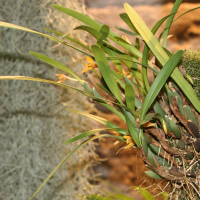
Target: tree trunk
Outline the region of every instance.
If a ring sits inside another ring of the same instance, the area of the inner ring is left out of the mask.
[[[0,149],[1,153],[0,160],[1,165],[0,172],[0,199],[7,200],[16,199],[25,200],[29,199],[56,166],[78,143],[63,146],[62,143],[69,138],[91,128],[91,122],[83,117],[72,114],[66,111],[61,102],[66,102],[68,107],[83,110],[88,104],[86,99],[71,90],[67,90],[48,84],[25,81],[19,81],[8,80],[0,82]],[[79,74],[84,66],[85,56],[69,48],[51,41],[40,36],[11,29],[0,28],[1,45],[0,46],[0,75],[20,75],[48,79],[53,80],[57,80],[56,73],[63,73],[54,69],[54,68],[39,61],[27,53],[30,51],[38,52],[51,57],[59,61],[69,67]],[[0,20],[30,28],[37,31],[44,32],[44,28],[52,29],[64,33],[79,25],[77,21],[52,8],[51,4],[57,4],[85,13],[83,0],[31,0],[27,1],[19,0],[11,0],[5,1],[1,0],[1,5]],[[77,199],[77,195],[83,192],[83,188],[87,186],[91,171],[88,171],[90,157],[94,155],[93,144],[91,143],[66,162],[60,169],[38,194],[36,199],[51,199],[66,200]],[[80,33],[74,31],[72,35],[76,38],[80,38]],[[86,35],[81,34],[81,40],[86,40]],[[68,83],[79,88],[79,84]]]

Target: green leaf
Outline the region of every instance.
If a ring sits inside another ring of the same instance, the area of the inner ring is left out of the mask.
[[[92,45],[92,50],[94,54],[95,58],[96,61],[100,71],[108,87],[119,102],[123,104],[120,93],[118,86],[116,82],[113,74],[106,57],[102,50],[97,46],[96,45]]]
[[[122,28],[116,27],[115,25],[115,28],[125,33],[135,37],[139,39],[141,39],[143,38],[139,35],[133,32],[126,30]]]
[[[147,114],[140,122],[140,125],[142,125],[148,122],[153,119],[153,117],[157,115],[157,113],[151,113]]]
[[[173,23],[175,21],[184,15],[190,12],[200,8],[200,7],[196,7],[196,8],[191,9],[185,12],[173,20]]]
[[[100,39],[102,35],[102,34],[93,28],[92,28],[88,26],[87,26],[82,25],[77,27],[73,30],[83,30],[91,34],[97,41],[100,40]]]
[[[77,19],[82,22],[91,27],[99,32],[102,26],[101,24],[82,14],[70,9],[66,8],[65,7],[53,4],[52,7],[53,7],[58,10]],[[133,46],[129,44],[124,40],[119,40],[120,37],[116,34],[114,32],[110,31],[108,37],[110,39],[125,49],[136,55],[141,58],[142,57],[142,53],[139,51]],[[149,62],[148,64],[151,66],[154,66]]]
[[[107,120],[101,117],[90,114],[85,112],[72,109],[67,108],[66,110],[68,110],[68,111],[82,115],[92,119],[104,125],[109,128],[119,128],[118,126]],[[128,133],[128,130],[125,131],[127,132],[122,131],[118,131],[119,133],[123,135],[128,135],[125,133]]]
[[[61,70],[71,74],[73,76],[82,84],[84,84],[84,81],[77,76],[74,72],[64,65],[57,61],[49,57],[42,54],[41,54],[34,52],[28,52],[32,55],[48,64]]]
[[[0,26],[9,28],[16,29],[24,31],[29,32],[45,37],[55,41],[66,45],[86,55],[92,58],[93,58],[93,56],[75,47],[71,45],[66,42],[54,37],[38,32],[30,29],[26,28],[16,25],[4,22],[1,22],[0,20]]]
[[[145,174],[151,178],[156,179],[163,179],[161,176],[156,173],[152,171],[145,171]]]
[[[173,56],[170,59],[166,64],[161,70],[160,72],[154,81],[145,99],[142,110],[141,115],[141,121],[144,117],[144,116],[155,99],[161,89],[170,75],[173,71],[175,67],[176,67],[181,58],[183,54],[183,52],[184,51],[180,50]]]
[[[139,33],[132,22],[131,21],[128,16],[127,13],[121,13],[120,16],[123,21],[138,35],[139,35]]]
[[[139,142],[138,135],[136,131],[137,125],[135,121],[135,119],[130,112],[128,112],[123,109],[122,110],[122,111],[125,117],[127,126],[128,126],[129,132],[131,135],[134,141],[139,148]]]
[[[167,37],[172,23],[175,15],[173,15],[169,17],[166,23],[163,35],[163,47],[165,47],[166,49],[167,43]],[[176,0],[170,13],[171,15],[171,13],[175,13],[178,9],[180,5],[182,2],[182,0]]]
[[[151,164],[156,167],[155,161],[153,155],[155,156],[149,148],[148,147],[148,152],[147,157]]]
[[[101,135],[95,136],[85,141],[79,145],[68,154],[56,167],[50,174],[42,184],[33,195],[29,200],[33,199],[35,196],[43,187],[55,173],[72,155],[80,148],[85,145],[89,142],[99,138],[106,137],[111,137],[119,139],[119,137],[112,135],[107,134],[103,134]]]
[[[101,36],[101,37],[97,42],[101,44],[105,43],[104,42],[104,41],[108,41],[107,38],[109,34],[110,30],[108,25],[103,25],[100,30]]]
[[[108,94],[115,99],[115,96],[114,98],[113,94],[110,93],[110,91],[108,91],[105,87],[98,83],[97,84],[98,86]]]
[[[116,51],[112,49],[107,47],[104,45],[102,47],[103,49],[106,53],[107,54],[112,57],[112,56],[117,57],[118,55]],[[112,60],[118,70],[122,73],[123,73],[121,64],[119,60],[115,59],[116,60]]]
[[[76,136],[69,139],[63,143],[64,145],[67,144],[77,141],[84,138],[92,135],[98,132],[107,130],[107,131],[111,130],[116,131],[127,131],[127,130],[119,128],[105,128],[107,129],[103,128],[105,129],[95,129],[87,131]],[[123,137],[119,137],[118,139],[125,142],[125,138],[124,140]]]
[[[139,50],[140,52],[140,45],[139,38],[136,38],[135,43],[135,48]],[[137,56],[134,57],[138,60],[139,57]]]
[[[92,50],[82,43],[77,40],[74,39],[68,36],[65,36],[63,37],[81,46],[91,52],[92,52]],[[63,36],[63,33],[58,32],[53,30],[47,29],[45,27],[45,31],[46,30],[60,36]]]
[[[149,48],[147,44],[146,43],[143,51],[142,62],[142,64],[146,65],[148,64],[148,60]],[[151,31],[152,31],[152,35],[153,33],[155,36],[155,34],[160,27],[163,23],[169,16],[174,15],[172,14],[171,14],[167,16],[158,21],[154,26]],[[143,66],[142,65],[143,77],[146,89],[147,89],[148,92],[150,88],[150,86],[148,81],[147,72],[147,68]]]
[[[125,118],[123,114],[110,105],[105,103],[99,103],[102,105],[113,113],[117,115],[118,117],[124,121],[125,121]],[[93,88],[93,92],[95,96],[95,97],[102,98],[103,98],[95,88]]]
[[[124,6],[127,13],[132,23],[133,23],[137,30],[143,38],[143,39],[149,47],[153,53],[161,63],[161,64],[165,64],[169,58],[168,57],[168,56],[161,46],[157,39],[156,38],[152,33],[151,31],[147,26],[136,12],[129,4],[125,3]]]
[[[135,110],[135,93],[132,86],[130,84],[126,84],[125,87],[125,96],[127,107],[131,109],[131,110]]]
[[[145,68],[149,68],[150,69],[155,73],[157,74],[157,71],[151,67],[150,67],[147,65],[145,65],[141,63],[136,60],[129,59],[125,58],[129,56],[130,57],[129,55],[119,55],[122,57],[107,57],[107,60],[110,61],[118,60],[125,61],[129,61],[124,63],[126,63],[129,67],[130,68],[134,69],[138,69],[137,65],[129,64],[127,64],[128,62],[135,63],[145,67]]]
[[[94,100],[98,102],[108,103],[108,102],[116,105],[122,107],[126,107],[120,104],[109,100],[98,98],[94,96],[87,92],[85,92],[81,90],[75,88],[68,85],[64,84],[49,80],[42,79],[29,77],[23,76],[0,76],[0,81],[1,79],[4,80],[27,80],[39,82],[51,83],[52,84],[57,85],[71,89],[76,91]]]
[[[133,187],[144,197],[145,200],[155,200],[154,196],[147,190],[143,188],[139,187],[138,189],[138,185],[137,187]]]

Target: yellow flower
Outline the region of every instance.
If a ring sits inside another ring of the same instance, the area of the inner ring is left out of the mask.
[[[125,72],[124,69],[122,74],[118,68],[116,68],[118,73],[123,76],[124,74],[127,78],[131,78],[130,72],[129,71]]]
[[[132,137],[130,136],[123,136],[123,137],[126,141],[127,144],[132,143]]]
[[[87,61],[89,62],[85,64],[85,68],[83,69],[81,73],[84,73],[95,68],[99,68],[98,67],[91,58],[87,56]]]
[[[61,83],[67,80],[68,80],[67,76],[66,76],[63,74],[54,74],[59,77],[59,81],[57,81],[57,83]]]

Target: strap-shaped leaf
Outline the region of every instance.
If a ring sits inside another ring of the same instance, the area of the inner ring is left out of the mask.
[[[105,103],[102,103],[98,102],[113,113],[117,115],[118,117],[124,121],[125,121],[125,118],[123,114],[110,105]],[[95,96],[95,97],[102,98],[103,98],[95,88],[93,88],[93,92]]]
[[[161,70],[160,72],[153,83],[145,99],[142,110],[141,115],[141,120],[143,119],[146,113],[153,102],[161,89],[170,75],[173,71],[177,65],[181,58],[183,54],[183,52],[184,51],[180,50],[173,56],[170,59],[166,64]]]
[[[134,141],[139,148],[139,140],[138,135],[136,130],[137,126],[136,121],[135,123],[135,119],[130,112],[125,111],[127,110],[122,109],[122,111],[125,117],[127,126],[128,126],[129,132],[131,135]]]
[[[135,93],[132,86],[130,84],[126,84],[125,87],[125,95],[127,107],[131,109],[131,110],[135,110]]]
[[[81,46],[91,52],[92,52],[91,49],[79,41],[72,38],[68,36],[65,36],[63,37]],[[45,31],[46,30],[60,36],[63,36],[63,33],[58,32],[53,30],[47,29],[45,27]]]
[[[166,23],[163,35],[163,47],[165,47],[166,49],[167,43],[167,37],[172,23],[174,18],[174,15],[173,15],[169,17]],[[170,13],[170,14],[176,12],[178,9],[183,0],[176,0]]]
[[[128,13],[121,13],[120,16],[123,21],[137,34],[139,34],[139,33],[132,22],[131,21],[127,14]]]
[[[121,98],[120,92],[118,86],[116,82],[113,74],[106,57],[103,51],[96,45],[92,45],[92,50],[96,61],[99,69],[108,87],[119,102],[123,104]]]
[[[123,32],[128,34],[137,38],[141,39],[143,38],[139,35],[133,32],[126,30],[122,28],[116,27],[115,25],[115,28]]]
[[[54,37],[38,32],[27,28],[25,28],[21,26],[16,25],[4,22],[1,22],[0,20],[0,25],[1,27],[5,27],[9,28],[16,29],[24,31],[29,32],[45,37],[55,41],[66,45],[86,55],[92,58],[93,58],[93,56],[75,47],[71,45],[66,42]]]
[[[102,34],[93,28],[92,28],[88,26],[87,26],[82,25],[77,27],[73,30],[83,30],[91,34],[96,40],[100,40],[100,39],[102,35]]]
[[[176,14],[174,13],[172,14],[171,14],[163,18],[157,22],[154,26],[151,31],[152,31],[152,35],[153,33],[155,36],[155,34],[160,27],[166,19],[170,16]],[[147,44],[146,44],[143,51],[142,64],[146,65],[148,64],[148,60],[149,56],[148,57],[149,52],[149,48]],[[143,66],[142,68],[144,81],[146,89],[147,89],[148,92],[150,88],[150,86],[148,81],[147,72],[147,68]]]
[[[109,128],[105,129],[106,128],[102,129],[96,129],[90,130],[80,134],[69,139],[63,143],[64,145],[67,144],[74,142],[87,137],[92,135],[101,131],[106,131],[107,129],[107,131],[111,130],[116,131],[125,131],[123,130],[127,131],[125,129],[115,128]],[[123,137],[120,137],[120,140],[125,142],[125,138],[124,140]]]
[[[99,138],[106,137],[112,137],[118,139],[120,139],[120,137],[112,135],[107,134],[103,134],[101,135],[95,136],[85,141],[79,145],[68,154],[56,167],[50,174],[42,184],[33,195],[29,200],[32,200],[35,196],[43,187],[55,173],[72,155],[79,149],[83,146],[87,144],[89,142]]]
[[[57,61],[49,57],[39,53],[33,52],[28,52],[32,55],[48,64],[61,70],[71,74],[72,75],[82,84],[84,84],[84,81],[77,76],[74,72],[64,65]]]
[[[124,6],[127,13],[130,19],[136,28],[137,30],[143,38],[143,39],[149,47],[153,53],[161,63],[161,64],[165,64],[169,58],[168,57],[168,56],[161,46],[159,42],[156,38],[152,33],[151,31],[140,17],[136,12],[129,4],[125,3]]]
[[[73,10],[66,8],[65,7],[54,4],[51,6],[53,7],[60,11],[77,19],[82,22],[91,27],[99,32],[102,26],[101,24],[93,20],[87,16],[84,15]],[[127,50],[141,58],[142,57],[142,53],[139,51],[133,46],[129,44],[124,40],[119,40],[120,36],[114,33],[115,32],[110,31],[108,37],[110,39],[114,41],[114,42],[122,47]],[[151,66],[154,66],[149,62],[148,64]]]
[[[90,114],[85,112],[72,109],[67,108],[66,110],[68,110],[68,111],[82,115],[92,119],[104,125],[109,128],[119,128],[118,126],[107,120],[101,117]],[[127,129],[125,133],[125,131],[119,131],[120,134],[127,135],[125,134],[129,132],[128,131]]]
[[[108,25],[103,25],[100,30],[101,36],[101,37],[97,42],[101,44],[105,43],[104,42],[104,41],[108,41],[107,38],[109,34],[110,30]]]
[[[86,92],[83,91],[78,89],[65,84],[59,83],[54,81],[43,79],[36,78],[23,76],[0,76],[0,81],[1,79],[4,80],[26,80],[39,82],[50,83],[56,85],[57,85],[71,89],[76,91],[94,100],[98,102],[107,103],[111,103],[121,107],[125,107],[126,108],[125,106],[115,102],[101,98],[96,97],[90,93]]]
[[[140,34],[143,38],[146,43],[149,47],[150,49],[162,65],[163,66],[164,66],[169,58],[169,57],[165,51],[161,46],[159,42],[148,28],[144,22],[130,5],[126,3],[125,6],[125,8],[130,18],[130,19],[137,29]],[[183,77],[180,71],[176,68],[171,75],[171,76],[181,89],[191,102],[196,109],[200,112],[200,102],[195,92],[191,86]]]
[[[145,171],[145,174],[151,178],[156,179],[163,179],[161,176],[156,173],[152,171]]]

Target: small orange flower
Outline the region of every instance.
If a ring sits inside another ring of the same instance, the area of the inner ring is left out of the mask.
[[[67,80],[68,80],[67,76],[66,76],[63,74],[54,74],[59,77],[59,81],[57,81],[57,83],[61,83]]]
[[[99,68],[98,67],[91,58],[87,56],[87,61],[89,62],[85,64],[85,68],[83,69],[81,73],[84,73],[95,68]]]
[[[122,137],[126,140],[126,144],[128,144],[124,147],[122,148],[126,149],[134,146],[134,141],[133,141],[131,136],[124,136]]]
[[[129,71],[125,72],[124,69],[122,74],[118,68],[116,68],[118,73],[123,76],[124,74],[127,78],[131,78],[130,72]]]

